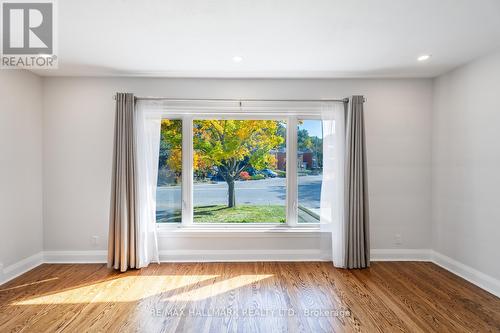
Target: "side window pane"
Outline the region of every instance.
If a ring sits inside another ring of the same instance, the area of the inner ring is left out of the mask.
[[[321,120],[310,120],[304,119],[298,121],[297,144],[297,165],[298,187],[298,223],[319,223],[320,202],[322,179],[323,153],[323,141],[322,124]]]
[[[195,120],[193,124],[193,142],[194,154],[193,161],[194,179],[193,196],[194,210],[193,214],[195,223],[286,223],[286,122],[273,120]]]
[[[159,164],[157,188],[156,213],[157,223],[180,223],[182,214],[181,209],[181,190],[182,168],[182,120],[178,119],[162,119],[161,128],[161,137],[159,155]]]

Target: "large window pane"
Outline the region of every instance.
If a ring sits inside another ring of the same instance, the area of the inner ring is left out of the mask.
[[[250,223],[257,222],[286,223],[286,122],[271,120],[194,120],[193,125],[193,146],[194,150],[193,165],[194,174],[193,209],[194,222],[225,223]]]
[[[182,120],[176,119],[162,119],[161,128],[161,136],[159,156],[158,182],[157,189],[156,212],[157,223],[180,223],[182,214],[181,211],[181,190],[182,168]]]
[[[309,120],[306,119],[298,121],[297,143],[297,165],[298,187],[298,223],[319,223],[320,200],[322,181],[323,153],[323,141],[322,124],[321,120]]]

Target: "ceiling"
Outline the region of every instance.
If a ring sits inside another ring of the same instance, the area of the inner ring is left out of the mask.
[[[433,77],[500,47],[500,0],[276,0],[182,0],[144,1],[122,0],[58,0],[58,48],[59,70],[38,70],[39,75],[85,76],[224,77],[267,78],[396,77]],[[432,54],[431,60],[420,63],[415,58],[426,53]],[[233,61],[234,55],[244,58],[239,64]]]

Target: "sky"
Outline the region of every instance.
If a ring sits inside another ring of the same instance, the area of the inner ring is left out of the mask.
[[[321,120],[304,120],[302,124],[298,126],[299,130],[304,129],[308,130],[309,136],[316,136],[320,138],[322,138],[322,125]]]

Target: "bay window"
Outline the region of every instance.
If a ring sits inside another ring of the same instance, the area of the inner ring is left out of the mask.
[[[321,114],[305,108],[291,111],[285,109],[275,112],[226,112],[216,109],[207,111],[188,108],[174,108],[162,114],[158,176],[156,196],[156,218],[159,226],[212,226],[216,225],[247,226],[290,227],[313,226],[319,224],[323,158],[323,140]]]

